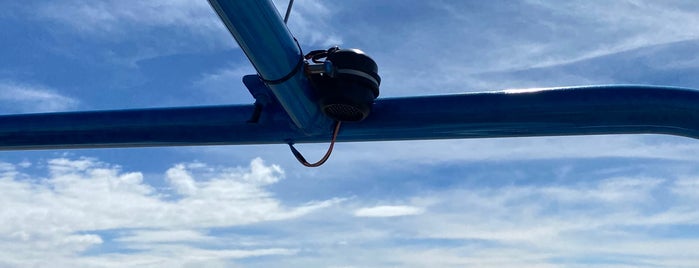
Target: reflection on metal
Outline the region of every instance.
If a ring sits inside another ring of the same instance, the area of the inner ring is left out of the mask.
[[[378,99],[370,116],[360,123],[344,123],[337,141],[373,141],[537,136],[558,135],[623,134],[657,133],[699,138],[699,91],[690,89],[644,86],[595,86],[515,93],[495,92],[434,96]],[[102,147],[208,145],[235,144],[275,144],[329,142],[332,132],[332,124],[320,134],[307,134],[291,124],[283,109],[273,104],[265,106],[262,119],[257,123],[247,123],[254,110],[254,105],[176,108],[13,115],[0,116],[0,149],[36,149]]]

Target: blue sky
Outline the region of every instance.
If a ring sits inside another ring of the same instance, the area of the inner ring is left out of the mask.
[[[339,143],[328,164],[312,170],[299,165],[284,145],[100,149],[0,152],[0,267],[109,267],[310,267],[696,267],[699,263],[699,140],[657,135],[610,135],[596,136],[359,143]],[[622,83],[699,87],[699,3],[692,1],[344,1],[297,0],[288,25],[306,52],[335,45],[362,49],[379,63],[382,97],[438,94],[523,88]],[[222,104],[253,103],[240,78],[255,71],[205,1],[55,1],[2,2],[0,19],[0,114]],[[300,145],[309,158],[322,155],[327,145]],[[280,11],[288,2],[277,1]]]

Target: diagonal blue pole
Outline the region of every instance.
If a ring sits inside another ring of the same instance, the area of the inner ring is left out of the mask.
[[[288,115],[296,127],[309,134],[325,131],[327,126],[332,124],[331,120],[321,113],[315,97],[303,72],[303,66],[299,65],[303,56],[299,46],[287,28],[272,2],[268,0],[208,0],[211,5],[257,71],[261,78],[268,81],[277,80],[276,82],[269,82],[267,85]]]

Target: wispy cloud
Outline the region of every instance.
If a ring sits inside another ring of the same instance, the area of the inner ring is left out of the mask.
[[[341,30],[334,26],[328,19],[332,17],[336,11],[333,7],[328,7],[326,2],[315,0],[301,0],[294,3],[289,19],[287,23],[289,29],[302,45],[309,46],[308,50],[321,49],[325,49],[330,46],[335,45],[342,45]],[[281,16],[285,14],[289,1],[285,0],[275,0],[274,2],[277,9]]]
[[[54,21],[69,27],[80,33],[117,40],[115,37],[123,37],[134,32],[150,31],[154,29],[171,27],[185,29],[192,34],[208,35],[221,33],[225,29],[213,12],[206,1],[169,1],[165,3],[141,2],[106,1],[91,3],[69,0],[38,4],[40,5],[32,6],[34,10],[33,15],[40,18]]]
[[[423,267],[460,267],[467,266],[490,267],[514,266],[521,267],[566,267],[579,265],[626,266],[652,267],[657,266],[673,266],[690,267],[699,260],[699,254],[694,253],[693,248],[699,244],[699,238],[691,231],[699,225],[699,212],[688,199],[671,198],[669,202],[657,203],[673,191],[675,178],[652,179],[646,178],[610,178],[598,181],[560,184],[552,182],[540,186],[518,185],[492,187],[474,186],[424,193],[419,196],[434,201],[427,212],[409,217],[389,218],[382,221],[350,220],[339,218],[329,221],[339,226],[314,233],[304,233],[311,241],[323,240],[322,235],[333,234],[328,243],[334,239],[343,240],[341,248],[326,245],[321,263],[329,262],[337,265]],[[676,233],[669,231],[680,226],[686,226],[687,230]],[[667,249],[652,249],[657,245],[665,245]],[[363,256],[362,260],[342,256]]]
[[[31,10],[24,10],[27,14],[36,18],[53,22],[64,27],[64,32],[81,35],[95,41],[113,43],[132,42],[137,36],[141,44],[133,44],[137,55],[114,55],[114,60],[118,61],[120,57],[130,63],[143,59],[185,52],[234,48],[238,46],[206,1],[169,1],[165,3],[106,1],[91,3],[69,0],[30,5]],[[313,49],[341,44],[341,39],[334,29],[326,22],[326,18],[332,15],[331,9],[321,2],[308,0],[309,1],[298,1],[294,6],[288,27],[302,44]],[[288,2],[278,1],[277,6],[283,16]]]
[[[692,199],[699,200],[699,177],[691,177],[689,178],[683,178],[675,181],[672,188],[672,192],[678,195]]]
[[[38,112],[61,111],[69,110],[75,108],[79,102],[73,98],[59,94],[54,90],[42,85],[28,84],[11,81],[4,81],[0,80],[0,104],[2,104],[2,111],[7,113],[26,112]]]
[[[688,138],[680,137],[649,135],[604,135],[600,136],[550,137],[443,140],[358,143],[340,143],[333,156],[336,161],[359,161],[363,163],[381,163],[381,165],[415,163],[429,164],[433,163],[474,161],[508,161],[546,159],[573,159],[622,158],[691,161],[697,161],[699,157],[699,144]],[[322,153],[323,147],[318,146],[316,154]]]
[[[114,240],[124,243],[161,243],[184,242],[204,242],[214,240],[214,237],[208,236],[200,232],[193,230],[186,229],[182,230],[138,230],[130,232],[126,234],[121,234],[121,237]]]
[[[371,30],[372,25],[356,30],[365,34],[365,38],[375,41],[366,44],[366,50],[380,52],[372,55],[378,59],[386,95],[398,94],[402,95],[447,92],[494,90],[510,87],[531,86],[554,86],[596,83],[632,83],[637,81],[610,77],[610,73],[633,73],[638,66],[630,64],[623,68],[606,68],[605,62],[613,62],[617,54],[636,50],[651,49],[657,46],[698,39],[699,35],[698,21],[695,8],[676,2],[618,1],[611,3],[595,1],[571,1],[564,3],[552,1],[528,1],[504,4],[485,2],[481,3],[442,1],[432,1],[421,3],[410,3],[419,7],[421,13],[414,14],[398,8],[375,15],[402,19],[392,22],[386,22],[382,27],[391,27],[391,34]],[[504,77],[492,77],[482,75],[489,73],[509,73],[520,72],[534,68],[549,68],[553,70],[544,75],[528,77],[526,73],[515,74]],[[555,71],[558,66],[565,66],[596,58],[606,58],[601,64]],[[693,66],[685,59],[673,61],[672,66]],[[370,4],[365,3],[354,8],[370,8]],[[696,53],[680,53],[687,58]],[[648,56],[639,53],[636,57],[643,58]],[[652,58],[661,61],[664,57],[658,56]],[[588,71],[600,69],[597,74]],[[357,28],[366,25],[358,23]],[[382,48],[388,45],[391,49]]]
[[[249,65],[239,66],[230,66],[219,69],[209,73],[202,74],[199,79],[193,82],[192,86],[203,92],[207,93],[210,98],[220,102],[229,103],[249,103],[253,102],[252,97],[242,83],[241,78],[246,75],[256,74],[256,71]]]
[[[133,67],[140,61],[159,57],[189,53],[219,51],[238,47],[235,42],[206,1],[169,1],[160,3],[150,2],[134,2],[114,1],[86,2],[70,0],[39,2],[21,6],[16,8],[18,13],[41,22],[50,35],[59,37],[57,42],[76,39],[87,53],[97,53],[91,57],[98,57],[102,61],[106,60],[112,63]],[[60,46],[46,48],[84,61],[85,53],[77,53]],[[97,51],[93,46],[103,47]]]
[[[417,215],[423,213],[424,211],[422,208],[410,206],[376,206],[374,207],[370,207],[362,208],[355,210],[354,215],[358,217],[393,217],[402,216]]]
[[[503,55],[509,55],[509,58],[501,57],[503,61],[496,65],[499,70],[560,65],[582,60],[639,48],[698,38],[699,28],[695,27],[699,20],[695,15],[696,10],[684,8],[681,3],[660,3],[645,1],[619,1],[612,3],[589,1],[572,1],[565,3],[534,0],[504,8],[506,13],[516,10],[521,14],[537,14],[536,21],[524,18],[514,24],[522,24],[523,28],[508,35],[486,35],[485,38],[499,38],[490,41],[503,41],[508,45],[497,48],[508,49]],[[452,19],[463,22],[475,20],[470,11],[458,8],[460,4],[441,2],[438,7],[452,15]],[[491,30],[498,31],[512,31],[511,25],[497,25]],[[513,64],[507,68],[506,62]]]

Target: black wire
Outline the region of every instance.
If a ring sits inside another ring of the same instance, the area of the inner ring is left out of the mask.
[[[293,143],[288,144],[292,152],[298,161],[303,165],[307,167],[318,167],[324,164],[329,158],[333,150],[336,139],[340,129],[341,121],[337,121],[334,130],[330,145],[325,155],[318,162],[314,163],[309,163],[298,150],[294,148]]]
[[[268,85],[272,85],[279,84],[285,82],[295,76],[303,66],[305,59],[303,55],[303,52],[299,43],[295,37],[294,39],[295,43],[296,43],[300,53],[301,53],[299,60],[296,65],[288,74],[278,79],[270,80],[263,78],[258,72],[258,77],[264,82]]]
[[[294,0],[290,0],[288,5],[284,19],[284,23],[286,24],[290,15],[291,10]]]
[[[293,143],[288,144],[292,152],[299,162],[303,165],[307,167],[318,167],[324,164],[329,158],[333,150],[336,139],[340,129],[341,121],[337,121],[333,132],[331,142],[329,147],[326,153],[318,162],[314,163],[309,163],[298,150],[294,148]],[[283,77],[279,79],[273,80],[267,80],[260,77],[263,81],[269,84],[276,84],[281,83],[291,78],[297,73],[304,61],[303,52],[302,56],[297,66],[290,73]],[[314,62],[318,63],[317,60],[327,55],[327,51],[315,51],[309,54]],[[285,25],[288,21],[293,4],[295,0],[290,0],[286,11],[284,19]],[[296,42],[299,47],[299,50],[301,50],[300,46],[297,40],[295,39]],[[322,52],[317,54],[317,52]]]

